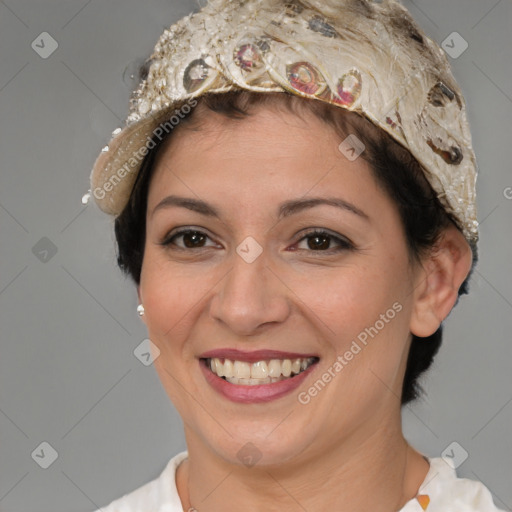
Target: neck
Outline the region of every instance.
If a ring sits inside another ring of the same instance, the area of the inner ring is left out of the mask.
[[[335,445],[324,446],[323,450],[304,452],[300,455],[300,460],[296,457],[280,465],[256,465],[249,468],[228,462],[213,452],[189,431],[186,431],[189,456],[178,468],[176,479],[179,494],[184,510],[194,509],[200,512],[224,512],[228,509],[255,512],[268,508],[269,504],[283,512],[305,510],[312,512],[331,509],[357,512],[370,509],[376,512],[393,512],[402,508],[407,501],[414,498],[429,469],[428,462],[408,445],[402,434],[400,425],[392,424],[372,430],[373,434],[367,437],[361,428],[347,439]]]

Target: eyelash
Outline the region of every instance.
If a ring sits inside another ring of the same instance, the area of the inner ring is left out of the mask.
[[[315,228],[305,233],[296,243],[299,243],[307,238],[320,237],[325,237],[335,241],[339,244],[339,247],[334,249],[331,248],[326,250],[318,250],[298,249],[301,250],[306,250],[309,252],[321,252],[330,254],[348,250],[354,250],[354,245],[346,239],[336,236],[325,230]],[[209,238],[207,234],[197,229],[184,229],[175,233],[171,236],[167,235],[160,244],[165,247],[169,247],[174,244],[173,240],[181,236],[192,233],[203,235]],[[172,250],[181,250],[185,251],[206,249],[207,247],[188,248],[176,246]]]

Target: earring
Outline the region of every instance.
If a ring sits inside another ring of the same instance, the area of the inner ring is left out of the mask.
[[[145,307],[141,304],[140,303],[137,307],[137,311],[139,315],[139,316],[143,316],[145,311],[144,308]]]

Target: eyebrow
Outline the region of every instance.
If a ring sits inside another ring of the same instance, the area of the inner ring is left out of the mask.
[[[314,197],[305,199],[295,199],[286,201],[280,204],[277,213],[279,221],[284,218],[319,205],[329,205],[352,213],[368,221],[370,217],[360,209],[348,202],[340,198],[332,197]],[[214,207],[206,202],[195,198],[189,198],[173,195],[166,197],[156,205],[151,214],[152,216],[159,210],[171,207],[182,207],[206,216],[220,219],[219,211]]]

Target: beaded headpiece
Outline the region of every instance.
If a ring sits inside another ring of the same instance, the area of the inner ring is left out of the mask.
[[[415,157],[445,210],[452,216],[468,241],[475,244],[478,239],[478,223],[476,219],[476,163],[463,95],[453,76],[446,56],[441,48],[424,34],[403,6],[394,0],[373,1],[365,0],[212,0],[199,11],[186,16],[164,31],[147,63],[147,75],[132,94],[129,113],[124,127],[115,129],[108,145],[103,148],[94,165],[91,175],[91,194],[102,211],[114,215],[120,214],[128,200],[143,159],[158,138],[169,132],[196,103],[194,99],[206,93],[221,93],[233,90],[247,90],[259,92],[285,92],[326,102],[364,116],[389,134]]]

